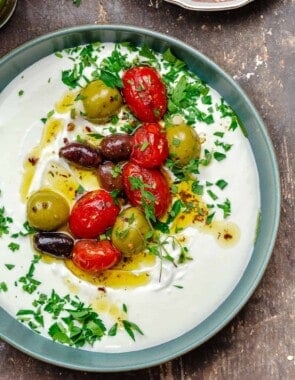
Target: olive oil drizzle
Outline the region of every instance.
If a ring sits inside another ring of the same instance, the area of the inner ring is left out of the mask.
[[[191,190],[191,181],[182,181],[178,186],[178,191],[176,194],[176,198],[182,200],[186,206],[185,210],[178,214],[171,225],[170,230],[173,234],[181,231],[190,226],[196,227],[201,232],[212,235],[216,240],[219,245],[225,248],[234,246],[239,241],[240,235],[240,230],[236,223],[225,220],[213,220],[209,223],[206,223],[209,212],[207,205],[203,201],[201,196],[193,193]]]
[[[61,119],[49,118],[46,123],[44,127],[43,134],[40,143],[35,147],[31,151],[28,155],[24,163],[24,169],[20,191],[21,198],[22,202],[26,202],[32,184],[38,163],[41,158],[42,154],[46,147],[49,147],[52,142],[56,139],[57,135],[61,132],[64,127],[64,121]]]

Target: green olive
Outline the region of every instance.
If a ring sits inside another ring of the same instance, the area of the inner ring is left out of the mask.
[[[103,123],[107,122],[110,118],[118,113],[122,105],[122,97],[118,89],[109,87],[101,80],[95,80],[86,85],[80,92],[80,97],[82,100],[84,107],[85,114],[87,119],[95,123]]]
[[[185,124],[177,124],[179,125],[168,126],[166,132],[168,143],[169,153],[173,161],[178,165],[182,167],[188,164],[191,159],[197,159],[200,155],[201,145],[199,136],[193,128]]]
[[[138,253],[142,252],[145,246],[145,239],[146,235],[150,230],[150,226],[141,210],[135,207],[129,207],[122,211],[117,218],[113,227],[111,238],[113,243],[117,249],[121,251],[124,255],[129,256]]]
[[[27,219],[29,224],[33,227],[39,230],[44,231],[50,231],[54,230],[63,225],[68,221],[70,209],[68,203],[65,198],[61,195],[49,189],[41,189],[31,195],[27,203]]]

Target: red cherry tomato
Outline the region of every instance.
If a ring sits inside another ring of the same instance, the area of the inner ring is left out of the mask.
[[[131,160],[136,163],[143,167],[148,168],[154,168],[162,165],[168,156],[169,152],[168,148],[168,144],[166,134],[161,131],[161,126],[157,123],[146,123],[141,127],[137,129],[132,139],[132,144],[133,146],[131,154]]]
[[[94,240],[80,240],[75,243],[73,251],[73,255],[72,259],[76,266],[83,270],[91,272],[98,272],[110,268],[120,260],[121,255],[119,250],[113,246],[109,240],[98,241]]]
[[[87,193],[80,198],[75,204],[71,212],[69,220],[69,227],[73,234],[78,238],[92,239],[105,232],[107,228],[112,227],[119,212],[119,207],[115,204],[113,199],[107,191],[103,190],[96,190]]]
[[[151,205],[154,209],[154,213],[156,217],[162,216],[167,210],[170,203],[170,191],[168,183],[164,175],[158,169],[150,169],[144,168],[132,162],[128,162],[123,168],[123,173],[122,171],[124,187],[127,196],[133,206],[138,206],[145,209],[145,205]]]
[[[154,68],[147,66],[138,66],[130,69],[125,72],[122,77],[123,85],[122,93],[126,103],[135,116],[140,120],[144,122],[156,122],[161,120],[166,111],[167,107],[166,89],[158,73]]]

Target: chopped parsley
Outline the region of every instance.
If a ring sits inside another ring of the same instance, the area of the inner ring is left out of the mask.
[[[41,258],[40,256],[35,255],[32,261],[28,271],[25,275],[20,277],[17,281],[22,284],[22,289],[26,292],[30,294],[34,293],[38,287],[41,283],[40,281],[34,278],[35,266],[35,264],[39,262]]]
[[[211,224],[213,219],[215,215],[215,212],[213,212],[209,214],[206,219],[206,225],[207,225]]]
[[[142,207],[143,207],[146,218],[151,221],[156,221],[155,210],[155,198],[154,194],[150,191],[149,192],[150,186],[144,183],[141,178],[133,176],[129,176],[129,181],[132,190],[138,190],[140,191]]]
[[[231,203],[229,199],[226,199],[224,203],[220,204],[217,204],[217,207],[221,209],[222,211],[223,209],[223,214],[224,218],[226,218],[231,215]]]
[[[139,55],[143,57],[147,58],[152,61],[157,61],[157,58],[152,50],[145,44],[144,43],[139,51]]]
[[[238,127],[240,127],[243,134],[246,138],[248,135],[248,133],[241,121],[231,107],[227,104],[226,103],[224,99],[221,99],[221,101],[220,105],[217,106],[217,108],[221,113],[223,118],[224,117],[229,117],[231,121],[230,122],[229,130],[235,131]]]
[[[29,225],[28,221],[26,221],[23,225],[24,230],[14,233],[10,236],[13,238],[17,238],[21,236],[24,237],[32,234],[36,232],[36,229],[35,229]]]
[[[12,242],[10,244],[9,242],[8,248],[13,252],[14,252],[20,249],[20,245],[18,243]]]
[[[116,322],[111,328],[107,329],[105,322],[101,319],[100,315],[93,310],[91,306],[87,306],[80,300],[78,296],[71,297],[69,294],[65,296],[61,296],[53,289],[50,295],[40,294],[38,298],[32,302],[33,309],[20,309],[17,313],[17,319],[26,324],[32,329],[40,334],[40,328],[44,326],[44,318],[50,315],[52,318],[52,322],[49,327],[47,332],[54,341],[76,347],[82,347],[86,344],[93,345],[96,341],[100,341],[105,336],[116,336],[120,325],[134,341],[136,340],[135,333],[143,334],[142,330],[134,323],[126,319]],[[127,306],[123,305],[124,314],[127,316]]]
[[[191,188],[193,193],[194,193],[201,196],[202,195],[203,195],[204,190],[204,186],[199,183],[198,181],[194,181]]]
[[[0,282],[0,292],[7,292],[8,291],[8,287],[6,283],[4,282]]]
[[[213,153],[213,158],[214,156],[215,160],[220,161],[224,160],[226,158],[226,154],[217,151]]]
[[[0,208],[0,237],[4,234],[9,234],[10,228],[10,226],[13,221],[14,220],[10,217],[6,215],[5,207],[4,206]]]
[[[14,264],[5,264],[5,266],[8,270],[12,270],[15,266]]]
[[[222,191],[226,186],[227,188],[228,182],[223,179],[219,179],[221,180],[216,181],[215,185],[218,186]]]

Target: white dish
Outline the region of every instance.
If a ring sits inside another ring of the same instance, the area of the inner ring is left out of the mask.
[[[207,11],[211,11],[228,10],[238,8],[246,5],[253,1],[254,0],[206,0],[203,1],[199,0],[165,0],[165,1],[178,5],[182,7],[190,10]]]

